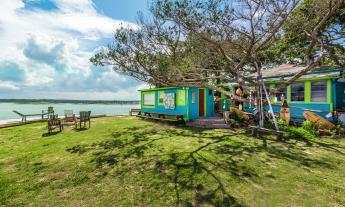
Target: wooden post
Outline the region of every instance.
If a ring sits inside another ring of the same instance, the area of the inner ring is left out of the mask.
[[[273,109],[269,98],[268,95],[264,82],[263,78],[262,81],[263,87],[267,101],[268,102],[271,113],[271,115],[272,115],[276,130],[278,131],[279,130],[275,115],[273,111]]]

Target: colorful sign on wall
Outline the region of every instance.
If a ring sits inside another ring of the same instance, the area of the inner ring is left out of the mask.
[[[164,103],[165,109],[175,109],[175,93],[166,93],[164,99]]]

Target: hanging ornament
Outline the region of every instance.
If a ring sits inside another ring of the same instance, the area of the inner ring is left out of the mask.
[[[242,94],[242,91],[239,87],[236,91],[236,95],[239,96],[243,95]]]

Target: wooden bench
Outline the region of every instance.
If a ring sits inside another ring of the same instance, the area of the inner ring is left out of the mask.
[[[140,115],[141,109],[130,109],[129,114],[129,116],[133,116],[133,113],[137,113],[135,114]]]
[[[63,125],[62,120],[57,118],[57,115],[54,116],[50,119],[48,119],[48,134],[52,134],[51,133],[54,129],[58,128],[60,132],[62,131],[63,127]]]
[[[144,112],[135,116],[138,116],[136,117],[151,119],[155,120],[159,120],[171,122],[176,122],[185,123],[184,116],[180,114],[167,114],[163,113],[149,112]],[[167,116],[175,116],[176,119],[168,119]],[[156,116],[153,116],[154,115]]]
[[[282,140],[284,134],[286,134],[286,132],[282,131],[273,130],[273,129],[262,128],[255,126],[248,126],[248,128],[251,132],[252,137],[253,136],[257,136],[259,134],[272,134],[276,135],[279,140]]]

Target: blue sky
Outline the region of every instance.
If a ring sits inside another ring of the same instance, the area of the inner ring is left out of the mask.
[[[137,11],[148,13],[148,0],[1,0],[0,15],[0,98],[41,98],[64,99],[111,99],[128,100],[139,99],[137,90],[148,86],[131,78],[116,73],[108,67],[97,68],[88,61],[97,49],[108,44],[111,40],[114,31],[122,25],[130,27],[136,27]]]

